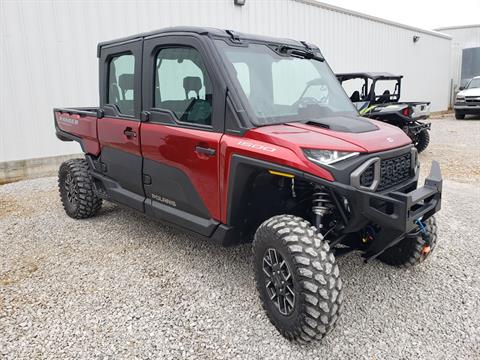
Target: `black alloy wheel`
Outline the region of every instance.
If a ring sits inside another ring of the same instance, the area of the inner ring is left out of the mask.
[[[295,295],[292,276],[288,265],[281,254],[274,248],[270,248],[265,251],[263,259],[263,268],[265,280],[265,286],[271,300],[282,315],[289,315],[293,312],[295,304]]]

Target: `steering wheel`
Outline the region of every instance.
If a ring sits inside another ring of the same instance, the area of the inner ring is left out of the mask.
[[[299,108],[305,108],[309,105],[323,105],[323,103],[316,98],[312,97],[301,97],[296,103],[296,104],[298,107]]]

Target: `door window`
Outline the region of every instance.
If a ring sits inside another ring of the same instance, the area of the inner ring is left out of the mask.
[[[134,100],[135,96],[134,91],[134,79],[135,57],[131,54],[123,54],[125,55],[116,56],[111,59],[109,65],[108,96],[108,103],[117,106],[120,113],[132,116],[134,115]]]
[[[179,121],[202,125],[211,125],[212,103],[212,85],[200,55],[196,49],[188,47],[177,47],[173,48],[166,48],[159,51],[155,61],[156,66],[155,83],[155,95],[154,108],[171,110]]]

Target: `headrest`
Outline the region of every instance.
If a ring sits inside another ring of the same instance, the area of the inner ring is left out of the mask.
[[[200,77],[190,76],[189,77],[185,77],[183,80],[183,86],[186,92],[190,91],[194,91],[198,93],[202,87],[202,82]]]
[[[123,74],[119,76],[119,87],[123,90],[121,91],[134,90],[134,74]]]

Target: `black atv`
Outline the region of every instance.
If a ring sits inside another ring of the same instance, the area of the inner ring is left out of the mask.
[[[431,127],[431,123],[424,123],[418,120],[426,119],[430,116],[429,108],[430,102],[399,102],[402,76],[394,75],[387,73],[344,73],[335,75],[349,95],[351,91],[350,98],[357,108],[361,115],[367,117],[385,122],[400,127],[411,139],[419,153],[426,149],[429,143],[429,131]]]

